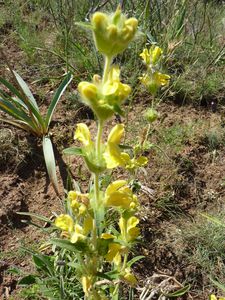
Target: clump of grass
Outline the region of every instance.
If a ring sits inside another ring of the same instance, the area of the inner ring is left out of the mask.
[[[186,243],[187,247],[188,258],[191,264],[196,265],[201,269],[202,274],[205,281],[207,281],[210,276],[214,278],[219,278],[223,283],[225,280],[225,239],[225,234],[224,227],[217,223],[213,222],[202,216],[198,216],[193,222],[185,225],[185,228],[182,229],[183,238]],[[219,213],[215,213],[212,217],[220,220],[224,220],[225,215],[224,211]]]
[[[29,146],[27,145],[25,141],[19,140],[15,132],[8,128],[2,128],[0,131],[0,168],[3,169],[9,168],[13,166],[14,168],[18,167],[21,162],[25,160],[26,155],[30,152]]]

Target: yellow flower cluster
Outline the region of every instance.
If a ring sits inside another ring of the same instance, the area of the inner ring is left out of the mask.
[[[151,46],[149,50],[146,47],[140,55],[147,66],[147,72],[143,74],[143,76],[139,78],[143,85],[145,85],[149,90],[152,94],[156,94],[156,93],[160,87],[169,85],[170,76],[166,74],[164,74],[158,71],[158,66],[162,56],[163,50],[159,47],[155,45]]]
[[[73,191],[69,191],[68,196],[67,202],[68,209],[72,214],[62,214],[57,217],[55,221],[55,225],[63,231],[63,235],[67,236],[70,239],[71,243],[76,243],[79,241],[84,241],[92,229],[93,227],[93,219],[88,212],[88,206],[89,202],[88,195]],[[78,223],[82,222],[82,226]]]
[[[121,9],[122,8],[118,7],[115,13],[110,15],[101,12],[97,12],[93,14],[91,21],[93,32],[94,39],[97,49],[103,54],[110,57],[114,56],[124,51],[127,47],[130,41],[133,39],[137,29],[138,22],[136,18],[131,18],[127,19],[125,15],[121,13]]]
[[[84,157],[87,165],[90,171],[94,172],[94,173],[102,170],[106,167],[110,169],[120,166],[125,168],[129,170],[132,170],[138,167],[141,167],[147,164],[148,160],[146,157],[142,156],[135,158],[131,158],[128,153],[122,152],[120,146],[120,142],[122,137],[124,133],[124,124],[119,124],[115,125],[111,131],[108,137],[106,145],[102,145],[102,150],[103,150],[102,154],[104,158],[104,161],[98,162],[96,156],[95,158],[94,144],[91,138],[90,132],[87,126],[83,123],[79,123],[77,126],[74,137],[78,140],[83,144],[83,151],[85,155]]]
[[[118,66],[112,66],[107,77],[106,82],[102,82],[101,78],[97,75],[94,75],[92,83],[84,81],[79,83],[78,90],[84,103],[90,107],[95,113],[99,120],[105,120],[111,117],[124,100],[128,97],[131,91],[129,85],[121,83],[120,78],[120,71]]]

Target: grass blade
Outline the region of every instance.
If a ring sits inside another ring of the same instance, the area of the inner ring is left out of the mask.
[[[47,129],[51,121],[52,115],[54,111],[57,104],[66,88],[68,86],[72,79],[72,75],[73,74],[69,73],[65,76],[64,80],[61,83],[54,96],[48,109],[45,121],[46,127]]]
[[[43,150],[46,166],[47,170],[50,180],[52,183],[55,191],[57,195],[59,195],[59,191],[57,178],[56,173],[56,166],[54,154],[52,143],[49,137],[45,136],[43,138]]]

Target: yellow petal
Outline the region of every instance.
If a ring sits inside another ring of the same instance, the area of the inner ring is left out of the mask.
[[[217,300],[216,296],[214,295],[210,295],[210,300]]]
[[[108,262],[112,262],[113,260],[119,252],[121,250],[122,246],[119,244],[115,243],[110,243],[109,245],[108,252],[105,256],[105,258]]]
[[[105,192],[106,196],[110,196],[113,193],[117,191],[122,187],[126,185],[127,185],[127,181],[123,180],[118,180],[116,181],[115,181],[110,184],[109,185],[107,188]]]
[[[122,124],[116,124],[118,125],[114,126],[110,133],[108,137],[108,143],[119,144],[123,134],[124,134],[124,125]]]
[[[55,222],[55,226],[63,230],[70,232],[72,232],[74,227],[74,223],[73,220],[69,215],[65,214],[62,214],[56,218]]]
[[[102,239],[107,239],[105,240],[109,239],[113,239],[116,237],[114,235],[107,233],[102,233],[101,236]]]
[[[78,193],[75,191],[69,191],[68,195],[68,199],[71,200],[77,200],[78,196]]]
[[[84,219],[83,228],[83,234],[86,236],[90,233],[93,228],[93,218],[89,215]]]
[[[96,88],[95,84],[87,82],[80,82],[78,86],[78,90],[82,97],[87,99],[91,101],[94,101],[92,100],[96,99],[98,91],[97,86]]]
[[[153,75],[153,79],[158,86],[164,86],[169,84],[170,76],[166,74],[163,74],[159,72],[155,72]]]
[[[74,138],[77,139],[85,145],[83,146],[88,146],[92,144],[90,132],[86,124],[82,123],[78,123],[80,124],[77,124],[77,129],[76,129]]]
[[[86,238],[83,234],[83,228],[78,224],[77,223],[74,227],[75,230],[74,231],[71,236],[71,240],[70,238],[71,243],[75,243],[79,240],[84,240]]]
[[[125,275],[123,276],[126,281],[130,284],[132,285],[136,285],[137,284],[137,280],[135,276],[128,270],[126,268],[125,273]]]
[[[150,49],[150,50],[151,62],[152,64],[156,64],[159,60],[163,52],[161,48],[157,46],[153,45]]]
[[[91,279],[90,276],[82,276],[81,282],[82,284],[83,290],[85,294],[85,296],[88,296],[89,295],[89,291],[92,285]]]
[[[147,157],[141,156],[135,160],[135,164],[138,166],[143,166],[147,164],[148,163],[148,159],[146,158]]]
[[[143,49],[143,51],[140,55],[144,61],[147,65],[150,63],[150,57],[149,52],[147,48]]]

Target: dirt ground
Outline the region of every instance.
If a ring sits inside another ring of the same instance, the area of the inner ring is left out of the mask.
[[[223,146],[219,146],[214,159],[203,138],[200,128],[194,139],[186,140],[181,151],[164,149],[164,154],[155,149],[151,149],[145,153],[149,159],[149,164],[146,169],[146,173],[140,174],[140,179],[143,186],[154,191],[152,196],[142,189],[138,195],[142,205],[140,213],[142,219],[141,224],[143,240],[137,252],[146,256],[143,264],[138,263],[135,270],[143,283],[154,274],[170,276],[181,283],[187,282],[192,284],[189,294],[181,299],[206,299],[206,294],[202,295],[205,282],[198,267],[186,258],[187,245],[179,238],[179,230],[202,211],[209,211],[213,209],[221,209],[224,205],[224,187],[223,183],[225,171]],[[22,162],[9,157],[9,164],[2,166],[0,172],[0,193],[2,201],[0,212],[1,233],[0,237],[1,245],[0,273],[1,295],[7,299],[7,295],[14,295],[14,299],[18,299],[16,295],[17,288],[16,284],[19,277],[11,274],[6,271],[16,266],[27,272],[31,269],[30,258],[21,252],[20,247],[32,245],[39,242],[41,235],[33,226],[23,223],[23,217],[15,213],[20,212],[31,212],[50,217],[55,213],[60,212],[61,206],[47,177],[40,145],[36,144],[35,138],[28,136],[21,131],[1,124],[1,129],[10,129],[18,140],[26,140],[30,147],[29,151],[25,148]],[[210,121],[208,126],[214,126],[221,122],[220,112],[214,113],[206,109],[187,106],[180,107],[168,102],[161,105],[159,109],[161,116],[164,116],[163,126],[169,128],[176,122],[183,124],[188,120],[197,120]],[[77,112],[66,114],[62,103],[57,110],[52,130],[53,140],[59,149],[68,145],[72,140],[74,125],[82,120],[73,116]],[[146,104],[140,102],[139,105],[134,105],[135,109],[130,111],[128,121],[128,140],[133,138],[135,123],[139,124],[140,113]],[[168,205],[160,204],[160,200],[169,194],[172,198]],[[72,174],[77,181],[78,176],[72,166]],[[159,138],[158,133],[152,133],[152,140]],[[94,120],[88,120],[89,125],[94,128]],[[63,164],[58,155],[58,164],[63,168]],[[141,132],[143,124],[138,127]],[[70,164],[76,163],[72,158]],[[85,175],[81,180],[86,181]],[[154,128],[157,132],[157,123]],[[60,141],[60,136],[65,138]],[[88,121],[84,117],[82,121]]]

